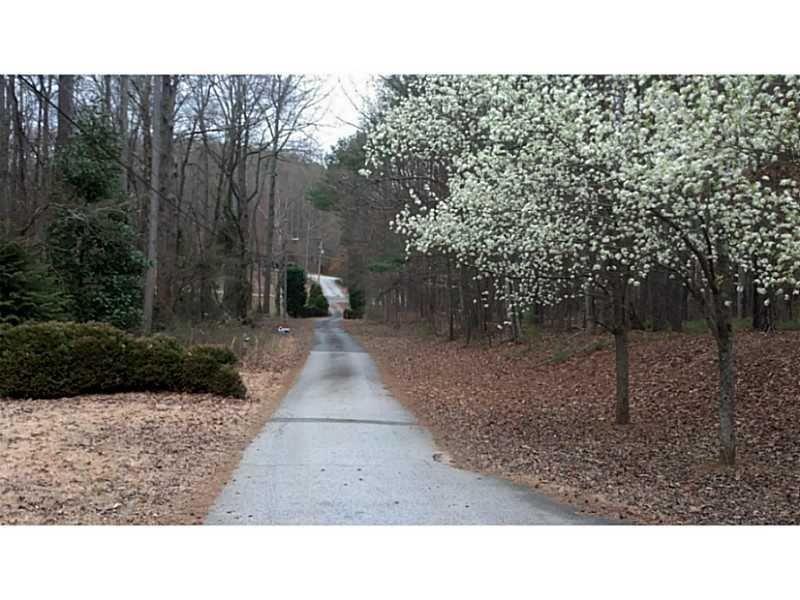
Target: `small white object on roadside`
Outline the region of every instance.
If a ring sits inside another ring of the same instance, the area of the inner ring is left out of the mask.
[[[278,326],[277,331],[280,334],[287,334],[291,333],[291,329],[289,327],[283,326]]]

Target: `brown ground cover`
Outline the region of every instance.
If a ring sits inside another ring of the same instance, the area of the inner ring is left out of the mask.
[[[249,344],[253,347],[245,352],[241,372],[249,393],[246,400],[229,399],[202,394],[157,393],[131,393],[48,400],[0,400],[0,524],[186,524],[200,522],[238,461],[242,451],[276,407],[284,391],[302,365],[310,345],[312,322],[294,321],[292,336],[277,336],[269,323],[248,332],[194,332],[195,341],[222,341],[229,337],[233,345]]]
[[[619,427],[613,423],[614,357],[606,338],[579,335],[541,337],[531,345],[470,346],[417,335],[407,327],[398,329],[379,324],[348,322],[346,327],[360,339],[377,361],[389,389],[431,428],[438,442],[462,465],[519,480],[590,512],[643,523],[718,524],[800,524],[800,332],[783,332],[771,335],[748,332],[737,333],[738,369],[738,465],[734,470],[717,467],[717,379],[714,344],[708,335],[670,334],[634,335],[631,358],[632,425]]]

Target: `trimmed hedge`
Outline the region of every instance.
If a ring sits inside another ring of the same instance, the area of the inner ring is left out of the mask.
[[[217,362],[212,354],[205,352],[196,352],[190,349],[183,360],[180,384],[182,390],[192,392],[208,392],[224,396],[231,396],[241,398],[245,397],[246,389],[240,378],[239,374],[229,365]]]
[[[236,357],[228,349],[208,347],[183,348],[175,339],[161,335],[137,338],[109,325],[95,323],[45,322],[0,329],[0,395],[27,398],[55,398],[90,393],[107,393],[123,391],[156,391],[160,390],[202,392],[244,398],[246,390],[238,374],[232,367]]]
[[[198,345],[190,347],[190,352],[196,356],[207,356],[215,362],[224,365],[235,365],[238,361],[238,357],[233,351],[226,347],[209,345]]]

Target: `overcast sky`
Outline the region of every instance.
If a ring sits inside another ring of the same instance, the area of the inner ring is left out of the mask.
[[[324,76],[325,86],[329,93],[326,102],[325,114],[316,137],[324,153],[327,154],[338,139],[354,134],[360,121],[360,111],[364,109],[364,104],[373,97],[373,87],[374,75],[362,74],[337,74]]]

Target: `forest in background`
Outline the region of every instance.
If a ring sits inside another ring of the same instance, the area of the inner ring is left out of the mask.
[[[306,187],[322,175],[320,151],[314,139],[326,92],[318,78],[294,75],[75,75],[0,75],[0,224],[7,264],[11,270],[27,264],[25,277],[36,279],[37,299],[31,299],[31,311],[44,311],[43,317],[106,321],[127,328],[152,330],[178,319],[249,318],[256,313],[285,314],[284,283],[287,266],[295,263],[313,272],[337,254],[338,234],[334,215],[316,210],[305,198]]]

